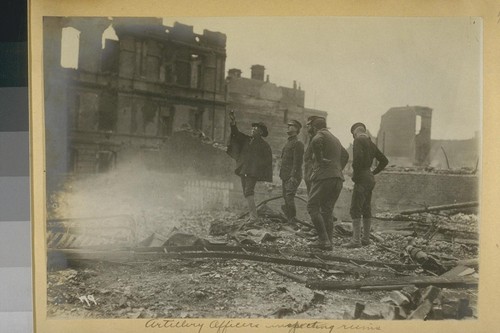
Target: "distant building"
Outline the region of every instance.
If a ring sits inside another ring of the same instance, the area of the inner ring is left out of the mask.
[[[381,118],[381,125],[375,141],[380,149],[389,159],[391,165],[407,167],[412,166],[422,167],[431,166],[441,169],[466,168],[474,168],[478,167],[479,151],[479,136],[477,132],[474,138],[463,140],[439,140],[431,139],[432,109],[428,107],[418,106],[407,106],[405,107],[395,107],[388,110]]]
[[[382,116],[380,128],[376,140],[378,148],[389,158],[391,164],[402,166],[425,166],[430,164],[431,132],[432,111],[429,107],[413,106],[407,106],[405,107],[395,107],[390,109]]]
[[[305,143],[308,139],[307,132],[305,128],[305,124],[308,117],[313,115],[320,116],[327,118],[327,112],[304,107],[305,93],[294,81],[292,88],[278,86],[270,81],[268,75],[264,81],[265,69],[263,65],[253,65],[251,68],[251,78],[242,77],[242,71],[238,69],[230,69],[227,76],[228,108],[236,110],[237,121],[241,130],[249,133],[251,129],[251,122],[264,122],[267,126],[269,130],[269,135],[266,139],[271,146],[274,155],[280,155],[283,146],[287,138],[286,134],[288,121],[293,119],[297,120],[303,124],[303,129],[301,132],[301,138]]]

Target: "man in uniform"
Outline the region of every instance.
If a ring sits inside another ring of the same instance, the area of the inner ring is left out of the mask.
[[[350,213],[353,223],[353,236],[351,241],[343,246],[349,248],[356,248],[370,244],[371,214],[371,200],[372,194],[375,184],[374,176],[383,170],[388,165],[388,160],[385,156],[371,140],[366,131],[366,126],[362,123],[356,123],[350,128],[354,138],[353,147],[353,160],[352,164],[353,172],[352,180],[354,181],[354,186],[351,203]],[[378,162],[377,167],[371,172],[371,167],[375,158]],[[361,217],[363,217],[363,235],[361,239]]]
[[[327,250],[332,249],[333,225],[332,215],[334,207],[342,189],[344,178],[342,172],[348,161],[348,153],[342,146],[340,142],[326,127],[326,118],[318,117],[311,121],[311,134],[314,135],[310,143],[313,155],[313,161],[311,179],[311,185],[307,207],[309,214],[318,234],[318,242],[311,244],[311,247]]]
[[[258,220],[258,216],[255,203],[254,195],[254,191],[257,181],[261,181],[272,182],[272,177],[273,173],[272,166],[272,152],[270,146],[263,138],[268,136],[268,130],[265,124],[261,122],[257,123],[252,123],[252,129],[251,136],[241,133],[236,125],[234,110],[229,113],[231,129],[230,143],[227,152],[236,162],[235,174],[240,177],[244,196],[247,201],[251,220]]]
[[[296,209],[294,199],[299,185],[302,180],[302,167],[304,151],[304,145],[297,137],[300,132],[302,125],[297,120],[291,120],[288,124],[287,134],[288,138],[287,142],[282,150],[280,171],[279,175],[282,182],[282,190],[284,202],[282,208],[289,222],[295,222],[296,216]]]

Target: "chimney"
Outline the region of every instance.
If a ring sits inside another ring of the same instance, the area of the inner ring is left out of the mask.
[[[296,90],[297,88],[297,83],[295,79],[293,82],[293,89]]]
[[[228,72],[228,76],[232,78],[240,78],[241,76],[242,71],[240,69],[232,68],[234,69],[229,69]]]
[[[251,67],[251,78],[255,80],[257,80],[264,81],[264,77],[265,67],[261,65],[254,65],[252,66]]]

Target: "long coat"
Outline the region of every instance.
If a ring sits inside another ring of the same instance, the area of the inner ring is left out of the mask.
[[[231,125],[231,133],[230,140],[227,152],[229,156],[236,160],[236,165],[235,174],[239,176],[247,176],[256,178],[259,181],[263,181],[272,182],[273,171],[272,166],[272,152],[268,143],[261,138],[253,138],[240,132],[236,125]]]

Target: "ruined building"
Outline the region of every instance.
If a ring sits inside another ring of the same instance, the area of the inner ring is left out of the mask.
[[[382,116],[380,128],[376,139],[377,145],[390,160],[390,165],[403,166],[432,166],[440,169],[469,168],[473,169],[478,167],[479,155],[479,136],[477,132],[474,138],[463,140],[441,140],[431,139],[432,109],[427,107],[417,106],[407,106],[405,107],[395,107],[390,109]]]
[[[313,115],[327,117],[327,112],[304,107],[305,97],[305,93],[294,80],[292,88],[279,86],[270,82],[268,74],[265,79],[265,67],[262,65],[253,65],[251,68],[251,78],[242,77],[242,71],[239,69],[229,69],[227,80],[228,100],[228,108],[236,110],[237,121],[241,130],[250,133],[251,122],[264,122],[267,126],[269,130],[269,135],[266,139],[270,145],[274,154],[279,156],[286,139],[287,124],[289,120],[294,119],[299,121],[305,126],[307,118]],[[301,134],[301,141],[306,142],[308,138],[307,133],[304,126]]]
[[[47,169],[57,173],[90,173],[106,171],[132,156],[164,163],[176,157],[161,157],[163,146],[175,141],[170,138],[180,130],[196,130],[212,142],[227,143],[230,130],[227,112],[230,108],[237,109],[238,123],[242,131],[249,130],[251,122],[264,121],[270,128],[269,140],[274,154],[279,156],[280,150],[286,139],[286,122],[291,118],[303,121],[312,113],[326,116],[326,112],[304,108],[304,92],[294,84],[293,88],[278,87],[264,79],[264,66],[252,66],[252,78],[241,78],[241,71],[231,70],[225,78],[226,34],[204,30],[203,34],[193,33],[193,27],[176,22],[172,27],[163,26],[161,18],[77,18],[45,17],[44,24],[45,113],[46,123]],[[67,52],[61,42],[62,32],[67,26],[79,30],[79,44],[78,65],[76,69],[61,68],[61,51]],[[111,24],[119,40],[106,39],[102,48],[103,33]]]
[[[430,164],[431,134],[432,108],[417,106],[407,106],[405,107],[395,107],[390,109],[382,116],[380,128],[377,137],[377,145],[391,161],[389,163],[400,166],[424,166]]]

